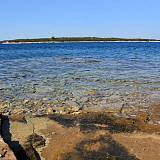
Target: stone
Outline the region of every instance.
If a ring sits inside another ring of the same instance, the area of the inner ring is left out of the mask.
[[[26,142],[23,146],[23,148],[25,152],[28,159],[33,160],[40,160],[40,156],[39,155],[35,149],[32,145],[33,144],[27,143]]]
[[[2,138],[0,138],[0,159],[3,160],[17,160],[13,152],[5,142],[4,142]]]
[[[7,103],[5,103],[1,101],[0,102],[0,112],[5,112],[6,111],[8,107]]]
[[[61,110],[57,113],[64,115],[68,112]]]
[[[106,103],[107,103],[105,99],[100,102],[102,105],[106,105]]]
[[[30,102],[28,101],[30,100],[26,99],[24,100],[24,104],[26,104]]]
[[[27,142],[33,146],[35,148],[40,148],[45,146],[45,142],[46,140],[41,136],[35,133],[31,134],[29,137],[28,135]]]
[[[78,111],[82,110],[82,106],[81,108],[77,102],[69,101],[67,101],[66,103],[66,107],[67,111],[71,113],[76,112],[80,112]]]
[[[25,110],[22,108],[16,108],[12,110],[11,113],[12,114],[20,114],[18,115],[23,114],[25,113]]]
[[[2,113],[0,113],[0,134],[2,134]]]
[[[151,120],[147,122],[147,124],[152,125],[155,123]]]
[[[80,100],[83,102],[88,102],[89,100],[89,98],[87,97],[82,97]]]
[[[76,107],[72,107],[71,110],[73,112],[77,112],[81,109],[80,108],[75,106]]]
[[[54,111],[55,113],[62,114],[66,114],[66,109],[63,105],[63,107],[56,107]]]
[[[95,90],[91,90],[86,93],[90,96],[95,96],[97,93],[97,91]]]
[[[13,114],[9,115],[9,117],[10,121],[15,122],[27,123],[26,119],[24,114],[20,114],[16,113],[18,114]]]
[[[52,114],[53,112],[53,108],[52,107],[48,107],[47,110],[47,114]]]

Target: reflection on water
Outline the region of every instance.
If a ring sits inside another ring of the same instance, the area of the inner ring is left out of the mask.
[[[67,43],[45,44],[28,44],[6,45],[0,45],[0,99],[6,100],[27,99],[32,99],[63,100],[72,99],[86,106],[106,107],[122,105],[124,103],[129,106],[139,106],[148,105],[153,100],[158,100],[160,96],[160,43],[129,43]]]

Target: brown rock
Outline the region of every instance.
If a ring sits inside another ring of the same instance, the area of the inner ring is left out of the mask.
[[[0,138],[0,159],[3,160],[16,160],[16,158],[14,154],[7,144],[4,142],[2,138]]]
[[[27,122],[25,118],[24,114],[22,114],[16,113],[18,114],[13,114],[9,116],[10,121],[13,121],[25,123]]]
[[[35,133],[31,134],[27,139],[27,142],[33,146],[34,148],[38,148],[46,146],[45,145],[45,139],[41,136]]]
[[[33,160],[40,160],[40,156],[39,155],[35,149],[32,145],[33,144],[27,143],[26,142],[23,146],[25,152],[28,159]]]
[[[53,113],[53,109],[54,108],[50,107],[48,108],[47,109],[47,114],[52,114]]]

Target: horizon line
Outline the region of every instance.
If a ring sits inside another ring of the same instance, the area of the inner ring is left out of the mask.
[[[38,39],[36,40],[41,39],[52,39],[56,38],[54,39],[58,38],[56,39],[61,38],[95,38],[99,39],[97,38],[104,39],[125,39],[123,40],[127,39],[126,40],[132,39],[135,40],[133,39],[137,40],[135,39],[146,40],[156,40],[160,41],[160,39],[156,38],[144,38],[140,37],[142,38],[138,37],[134,38],[130,38],[122,37],[124,38],[120,37],[106,37],[92,36],[58,36],[60,37],[56,36],[53,36],[49,37],[42,37],[28,38],[20,38],[8,39],[4,39],[0,40],[0,42],[7,41],[22,40],[32,40],[36,39],[34,40]]]

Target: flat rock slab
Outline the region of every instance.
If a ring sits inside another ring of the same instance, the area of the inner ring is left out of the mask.
[[[0,159],[3,160],[17,160],[13,152],[5,142],[4,142],[2,138],[0,138]]]

